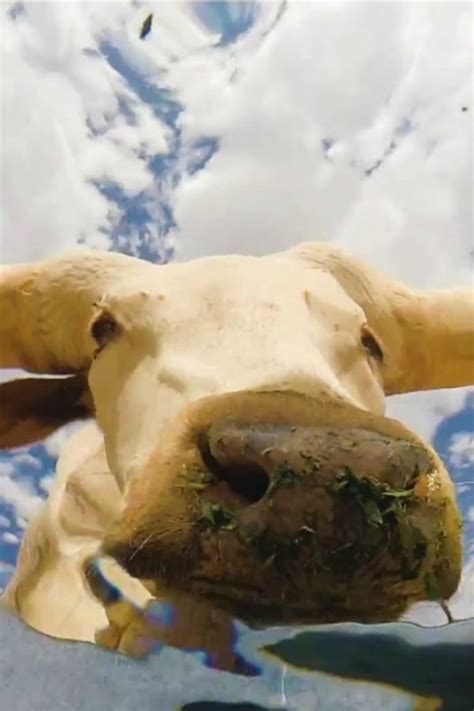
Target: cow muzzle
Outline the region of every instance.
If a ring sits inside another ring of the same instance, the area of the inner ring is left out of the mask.
[[[251,623],[305,623],[345,621],[384,621],[396,619],[414,601],[430,598],[448,599],[458,587],[462,555],[459,519],[451,481],[434,451],[398,423],[357,409],[323,395],[319,401],[292,393],[237,393],[194,402],[163,437],[162,445],[129,486],[125,515],[103,544],[103,552],[115,557],[131,575],[153,581],[160,592],[177,590],[213,602],[216,606]]]

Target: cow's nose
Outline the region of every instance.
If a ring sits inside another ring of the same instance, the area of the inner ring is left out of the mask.
[[[380,577],[398,574],[401,579],[413,580],[434,560],[434,556],[442,544],[439,531],[440,515],[436,491],[423,493],[430,484],[429,473],[433,466],[429,451],[416,442],[358,427],[296,426],[268,423],[247,424],[228,419],[214,422],[200,438],[201,457],[211,478],[198,497],[198,518],[203,532],[201,541],[204,560],[221,560],[229,579],[235,572],[235,561],[240,559],[243,570],[250,559],[255,567],[255,578],[264,584],[264,571],[277,567],[297,570],[289,576],[296,579],[301,572],[317,569],[324,577],[330,570],[335,582],[342,576],[351,576],[355,569],[377,571]],[[436,569],[435,574],[437,590],[445,597],[453,593],[456,575],[442,574]]]
[[[424,563],[438,557],[443,535],[439,532],[442,503],[430,474],[433,464],[429,451],[417,442],[358,427],[296,426],[285,424],[260,423],[251,425],[229,419],[214,423],[200,439],[201,456],[212,478],[200,496],[204,529],[212,535],[203,537],[204,557],[226,556],[227,546],[235,545],[235,540],[265,567],[275,565],[283,557],[299,563],[302,570],[314,564],[314,551],[319,549],[320,559],[317,563],[321,570],[348,575],[356,560],[361,569],[380,566],[388,576],[401,565],[400,578],[411,580],[417,577]],[[436,568],[437,590],[444,597],[451,595],[456,585],[456,575]],[[379,559],[384,549],[391,549],[383,565]],[[429,552],[430,541],[435,548]]]
[[[270,506],[278,491],[298,488],[324,481],[330,472],[331,484],[335,484],[334,477],[350,470],[375,478],[395,489],[402,490],[413,485],[417,476],[428,468],[430,462],[428,453],[424,448],[406,440],[395,439],[372,431],[357,428],[311,427],[268,424],[249,425],[226,420],[213,424],[205,434],[200,434],[199,447],[203,461],[212,478],[206,494],[212,499],[228,502],[238,507],[254,506],[263,500]]]
[[[104,540],[102,551],[116,558],[131,575],[217,600],[234,613],[253,620],[254,611],[241,606],[257,605],[261,619],[286,621],[358,619],[362,620],[393,619],[410,601],[426,598],[427,583],[442,598],[450,597],[458,584],[462,550],[452,485],[433,451],[397,423],[324,400],[317,401],[286,393],[239,393],[209,398],[191,405],[162,437],[162,444],[130,482],[124,514]]]

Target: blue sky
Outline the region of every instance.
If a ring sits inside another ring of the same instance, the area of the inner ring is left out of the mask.
[[[112,4],[3,3],[5,80],[4,101],[7,111],[1,142],[6,146],[1,245],[2,261],[15,262],[43,257],[80,245],[105,247],[161,262],[215,253],[239,252],[264,253],[304,240],[327,239],[342,245],[390,274],[422,289],[472,283],[472,156],[469,136],[472,107],[469,8],[442,3],[348,4],[220,2],[160,3],[137,2]],[[469,582],[474,571],[474,394],[462,390],[393,398],[387,409],[434,443],[456,481],[465,527]],[[0,455],[0,588],[11,574],[24,526],[47,492],[62,435],[41,446]],[[151,9],[155,14],[153,30],[144,42],[137,39],[142,20]],[[457,610],[473,614],[472,596],[465,586]],[[423,620],[439,619],[430,613]]]

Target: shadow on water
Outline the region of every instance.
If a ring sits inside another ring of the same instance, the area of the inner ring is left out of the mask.
[[[256,704],[246,702],[242,703],[205,702],[192,702],[181,707],[180,711],[287,711],[281,707],[277,709],[273,709]]]
[[[369,631],[363,626],[340,626],[336,629],[300,633],[295,636],[264,647],[264,652],[288,664],[299,671],[307,671],[331,674],[347,680],[370,682],[390,686],[417,696],[439,698],[441,702],[440,711],[472,711],[474,707],[474,625],[468,621],[435,629],[418,628],[413,625],[398,624],[396,633],[388,633],[382,629]],[[459,644],[453,634],[453,626],[467,634],[467,641]],[[410,627],[410,634],[403,635]]]

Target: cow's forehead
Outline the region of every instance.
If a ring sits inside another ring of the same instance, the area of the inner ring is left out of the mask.
[[[267,308],[269,312],[278,308],[281,317],[295,308],[300,308],[303,300],[306,310],[317,312],[320,317],[352,318],[360,321],[362,310],[352,301],[325,264],[323,251],[319,260],[312,260],[295,250],[259,257],[232,255],[204,258],[182,263],[172,263],[143,271],[131,279],[129,274],[108,296],[117,304],[130,298],[137,293],[149,298],[134,300],[131,309],[138,320],[138,311],[150,310],[170,318],[172,314],[176,320],[187,315],[194,319],[199,311],[199,318],[221,321],[231,325],[232,316],[244,309]]]

